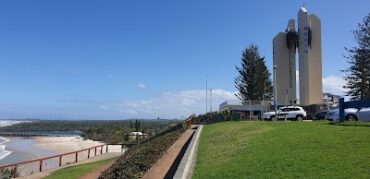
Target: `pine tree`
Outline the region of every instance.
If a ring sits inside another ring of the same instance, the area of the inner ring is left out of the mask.
[[[243,51],[241,61],[241,67],[236,66],[236,69],[239,75],[235,79],[235,86],[239,91],[236,95],[243,103],[247,103],[250,100],[255,100],[259,101],[266,100],[270,100],[272,97],[272,87],[270,78],[271,74],[267,68],[265,64],[264,57],[259,56],[258,47],[252,44]]]
[[[141,121],[136,119],[135,122],[135,131],[138,132],[139,132],[139,131],[141,128]]]
[[[364,18],[363,23],[358,23],[358,29],[354,31],[354,35],[355,39],[358,44],[358,46],[350,49],[346,49],[350,55],[346,55],[347,61],[351,66],[347,69],[342,71],[347,72],[347,75],[344,77],[347,83],[344,88],[348,89],[347,96],[350,96],[353,100],[362,99],[370,99],[370,13]]]

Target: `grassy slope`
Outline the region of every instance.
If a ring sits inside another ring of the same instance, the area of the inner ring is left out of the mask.
[[[201,135],[196,165],[193,178],[302,178],[339,178],[370,178],[370,123],[345,123],[347,126],[335,125],[331,125],[325,122],[224,122],[204,126],[203,131]]]
[[[86,174],[89,172],[94,170],[94,169],[104,165],[114,159],[106,159],[108,160],[103,160],[91,163],[78,165],[76,166],[72,166],[64,168],[65,169],[58,170],[54,172],[50,175],[44,178],[45,179],[77,179],[77,178]]]

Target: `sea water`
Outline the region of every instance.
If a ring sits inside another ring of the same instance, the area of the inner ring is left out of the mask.
[[[3,137],[0,136],[0,160],[12,153],[12,151],[10,151],[6,150],[6,146],[5,144],[10,141],[7,138]],[[23,122],[25,121],[6,120],[0,120],[0,127],[3,127],[12,125]]]
[[[5,157],[12,153],[12,152],[5,149],[5,145],[4,144],[9,141],[9,140],[3,137],[0,137],[0,160]]]

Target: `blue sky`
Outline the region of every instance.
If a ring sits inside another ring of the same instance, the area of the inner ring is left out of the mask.
[[[253,43],[259,46],[261,54],[266,57],[267,66],[271,69],[272,59],[272,38],[279,31],[283,31],[289,18],[296,18],[298,10],[303,1],[292,0],[286,1],[221,1],[217,0],[201,1],[190,0],[186,1],[159,0],[155,1],[146,0],[136,1],[78,1],[74,0],[54,1],[41,0],[27,1],[0,1],[0,118],[92,119],[152,118],[157,117],[169,118],[184,117],[193,112],[198,114],[205,111],[205,79],[207,75],[210,88],[214,88],[214,110],[222,100],[232,100],[234,91],[235,65],[239,65],[242,49]],[[344,94],[340,86],[344,83],[340,70],[348,66],[342,55],[346,54],[344,47],[350,47],[355,45],[352,32],[369,12],[370,0],[344,1],[313,1],[306,1],[306,8],[320,17],[322,24],[323,69],[324,91]]]

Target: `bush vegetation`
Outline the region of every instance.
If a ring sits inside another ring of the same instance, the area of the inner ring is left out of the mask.
[[[225,111],[215,112],[209,112],[205,114],[200,114],[198,117],[200,123],[203,124],[209,124],[218,122],[229,121],[238,120],[238,118],[232,116],[231,112],[226,110]]]
[[[15,170],[11,169],[0,169],[0,179],[9,179],[13,178]],[[18,173],[16,173],[15,176],[18,176]]]
[[[102,173],[99,179],[122,178],[139,178],[143,177],[145,173],[166,151],[179,137],[185,129],[182,123],[179,124],[168,129],[155,136],[149,140],[141,144],[131,148],[121,156],[115,162],[112,166]]]

